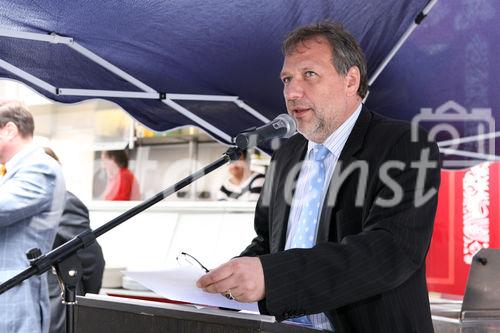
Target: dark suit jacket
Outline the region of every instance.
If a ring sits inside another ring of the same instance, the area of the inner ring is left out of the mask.
[[[66,195],[65,205],[53,247],[56,248],[84,231],[90,229],[88,209],[75,195],[68,191]],[[98,293],[101,287],[104,267],[105,263],[101,247],[97,242],[77,252],[77,257],[80,261],[82,265],[82,276],[78,286],[78,295],[84,295],[87,293]],[[50,333],[65,333],[65,315],[64,306],[61,302],[61,290],[56,275],[49,271],[48,276],[50,301],[51,305],[51,314]]]
[[[437,192],[440,177],[438,148],[435,143],[427,143],[427,134],[420,131],[418,142],[412,142],[410,124],[383,118],[364,107],[352,131],[337,163],[320,219],[316,245],[310,249],[291,249],[283,252],[291,201],[285,197],[286,179],[294,165],[303,160],[307,149],[307,141],[300,135],[292,136],[273,156],[263,191],[257,205],[255,217],[256,237],[242,255],[260,257],[264,270],[266,298],[258,303],[261,312],[273,315],[280,320],[324,311],[333,323],[337,332],[433,332],[425,274],[425,259],[430,242],[437,203],[437,193],[422,204],[414,205],[415,197],[432,189]],[[423,151],[437,166],[427,170],[424,178],[412,161],[419,161]],[[392,207],[383,207],[375,202],[377,198],[392,199],[398,191],[395,182],[400,186],[401,202]],[[388,169],[389,181],[378,175],[385,161],[398,161]],[[358,165],[342,182],[334,173],[345,172]],[[366,178],[359,166],[366,163]],[[328,199],[336,190],[338,194],[336,200]],[[361,201],[356,204],[356,196],[359,192]]]

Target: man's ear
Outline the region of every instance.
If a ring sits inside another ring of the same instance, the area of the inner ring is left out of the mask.
[[[12,122],[7,122],[3,128],[3,132],[5,133],[5,137],[9,140],[12,140],[18,133],[18,129],[16,125]]]
[[[356,66],[352,66],[348,71],[346,75],[346,86],[347,96],[351,97],[357,95],[357,93],[360,83],[360,71],[358,67]]]

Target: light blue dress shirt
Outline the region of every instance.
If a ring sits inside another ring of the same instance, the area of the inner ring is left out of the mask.
[[[285,250],[292,248],[291,243],[298,231],[300,212],[303,208],[302,206],[303,202],[302,198],[306,197],[307,193],[307,185],[312,174],[312,149],[319,144],[309,141],[308,144],[306,156],[301,168],[297,183],[296,191],[292,203],[288,222],[287,235]],[[322,143],[331,152],[325,160],[326,172],[325,171],[326,178],[323,189],[320,210],[321,212],[324,201],[332,175],[339,157],[346,142],[358,118],[362,108],[362,104],[360,104],[354,113],[336,130]],[[334,331],[332,325],[324,313],[321,313],[308,316],[311,321],[314,328]],[[316,242],[317,233],[316,229],[314,242]],[[319,226],[319,222],[315,227]]]

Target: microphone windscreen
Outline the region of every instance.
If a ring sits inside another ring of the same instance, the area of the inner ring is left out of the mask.
[[[286,134],[282,137],[284,138],[288,138],[295,134],[297,129],[296,123],[294,119],[288,114],[280,114],[274,119],[283,121],[284,125],[287,129]]]

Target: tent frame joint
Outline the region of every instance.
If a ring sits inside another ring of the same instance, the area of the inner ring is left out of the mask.
[[[54,44],[62,44],[69,45],[74,43],[74,42],[73,38],[69,37],[65,37],[61,36],[54,32],[51,32],[50,34],[51,40],[50,38],[49,43]]]
[[[419,25],[427,16],[428,15],[423,12],[420,12],[416,17],[414,23],[415,21],[415,24]]]

